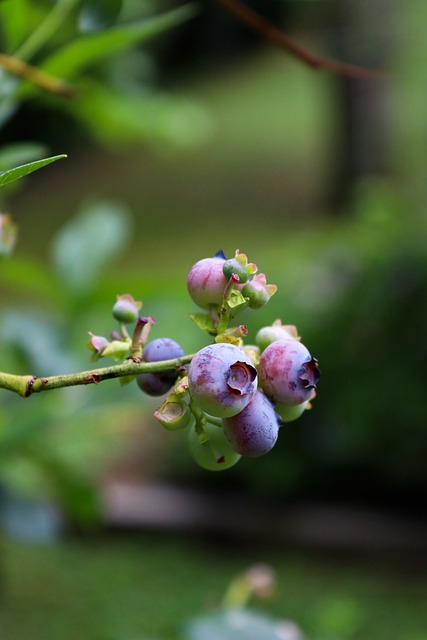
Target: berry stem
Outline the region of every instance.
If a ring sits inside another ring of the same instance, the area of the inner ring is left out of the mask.
[[[207,421],[208,423],[218,427],[222,427],[222,418],[220,418],[209,415],[208,417],[207,415]]]
[[[24,398],[38,392],[67,387],[91,384],[97,384],[105,380],[135,375],[142,373],[158,373],[171,370],[175,370],[181,366],[190,363],[195,354],[190,354],[173,359],[147,363],[138,363],[129,358],[125,362],[107,367],[75,373],[46,377],[40,377],[32,375],[17,375],[4,372],[0,372],[0,388],[14,392]]]
[[[131,353],[130,358],[136,362],[140,362],[141,358],[142,350],[145,345],[147,341],[149,332],[151,328],[155,323],[153,317],[144,317],[139,317],[134,330],[132,338]]]

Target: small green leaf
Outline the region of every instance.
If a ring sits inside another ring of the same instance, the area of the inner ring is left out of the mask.
[[[243,305],[247,305],[247,301],[240,291],[236,290],[232,290],[227,298],[227,303],[229,307],[233,309],[239,306]]]
[[[213,321],[208,313],[194,313],[189,316],[194,323],[201,329],[211,335],[216,335],[216,329],[215,325]]]
[[[59,155],[28,163],[0,173],[0,186],[3,186],[13,181],[23,177],[51,163],[63,158],[68,157],[64,154]]]
[[[130,341],[114,340],[104,348],[102,352],[102,357],[110,357],[120,362],[129,352],[130,346]]]
[[[119,15],[123,4],[122,0],[84,0],[79,19],[79,27],[82,32],[92,32],[100,30],[114,23],[114,22]]]

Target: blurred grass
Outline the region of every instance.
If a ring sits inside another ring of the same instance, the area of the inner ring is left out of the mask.
[[[290,618],[300,625],[309,639],[364,640],[425,640],[427,625],[427,578],[420,573],[417,559],[405,558],[395,561],[391,558],[329,556],[281,548],[243,547],[239,544],[154,534],[65,540],[48,546],[29,546],[3,537],[1,544],[1,565],[0,630],[2,640],[73,640],[78,637],[87,640],[135,640],[143,635],[168,640],[178,640],[183,623],[191,616],[217,607],[230,579],[258,560],[269,563],[277,571],[278,591],[271,600],[257,604],[257,608],[279,617]]]

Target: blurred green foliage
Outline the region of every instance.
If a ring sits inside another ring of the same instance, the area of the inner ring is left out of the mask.
[[[4,370],[30,370],[43,375],[89,368],[87,354],[84,348],[87,337],[84,329],[89,321],[87,314],[94,311],[87,306],[101,271],[119,249],[124,249],[129,233],[128,212],[112,203],[98,203],[89,206],[55,238],[51,268],[29,264],[13,258],[10,262],[2,264],[2,286],[10,285],[19,300],[22,290],[30,289],[36,301],[32,308],[8,305],[1,313],[0,330],[2,349],[2,366]],[[71,394],[64,390],[52,397],[39,397],[31,407],[13,397],[5,397],[0,409],[0,476],[3,483],[24,495],[58,500],[70,517],[81,524],[95,522],[99,514],[99,507],[94,488],[94,470],[106,457],[106,453],[124,437],[120,432],[122,421],[132,423],[137,413],[123,395],[102,392],[93,396],[75,388]],[[37,287],[27,280],[28,269],[37,274]],[[81,421],[78,406],[85,412],[85,419]],[[73,343],[77,339],[81,348],[75,352]],[[100,215],[103,223],[100,234]]]
[[[173,7],[172,3],[123,1],[59,0],[55,3],[26,0],[6,0],[0,4],[0,49],[14,60],[32,64],[36,70],[48,75],[49,81],[31,76],[9,73],[6,59],[0,65],[0,126],[7,127],[3,141],[11,144],[8,154],[17,152],[26,162],[38,158],[40,150],[35,143],[58,145],[73,136],[84,144],[95,137],[104,142],[140,141],[185,146],[205,135],[207,120],[202,109],[190,102],[178,101],[154,89],[153,68],[146,48],[151,41],[192,18],[197,13],[196,5],[188,3]],[[31,124],[27,119],[31,113]]]

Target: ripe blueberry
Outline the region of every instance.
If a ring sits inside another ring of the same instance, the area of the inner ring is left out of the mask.
[[[278,417],[275,412],[274,406],[267,398],[262,391],[258,390],[247,406],[241,412],[234,416],[222,420],[225,435],[234,451],[235,451],[243,456],[254,457],[262,456],[271,450],[275,444],[277,440],[279,428]]]
[[[257,372],[250,358],[241,348],[229,343],[215,343],[204,348],[195,355],[189,367],[188,379],[191,396],[203,411],[213,416],[220,417],[228,417],[239,413],[248,403],[256,391],[257,385]]]
[[[292,406],[301,404],[311,397],[320,376],[317,360],[311,356],[306,347],[300,342],[294,339],[283,339],[271,343],[261,354],[259,365],[260,384],[266,395],[275,403],[283,403]]]
[[[212,306],[220,307],[222,303],[225,289],[228,283],[228,279],[223,272],[223,266],[225,263],[225,259],[219,255],[212,258],[205,258],[195,263],[190,270],[187,279],[187,287],[190,295],[194,302],[201,308],[208,309]]]
[[[158,338],[148,343],[145,347],[142,353],[142,362],[155,362],[177,358],[183,356],[184,352],[181,346],[176,342],[169,338]],[[172,387],[176,381],[177,377],[176,371],[166,371],[161,373],[142,373],[137,375],[137,383],[140,389],[149,395],[154,396],[159,396],[168,392]]]

